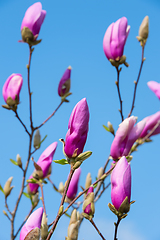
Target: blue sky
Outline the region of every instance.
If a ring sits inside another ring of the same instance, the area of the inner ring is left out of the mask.
[[[103,166],[109,154],[113,136],[103,129],[102,125],[110,121],[116,130],[121,120],[118,110],[119,104],[115,83],[116,77],[116,72],[104,55],[102,45],[104,34],[108,26],[119,18],[125,16],[131,28],[124,51],[130,68],[123,67],[120,79],[120,84],[123,102],[124,114],[126,118],[130,110],[133,93],[133,81],[137,78],[141,57],[141,48],[136,38],[140,23],[147,14],[150,19],[150,30],[144,56],[146,57],[138,89],[133,115],[138,116],[138,120],[159,111],[159,101],[147,86],[147,82],[152,80],[160,82],[159,65],[159,40],[160,36],[159,27],[160,5],[158,1],[144,0],[127,1],[91,0],[74,1],[70,0],[49,1],[41,0],[42,6],[47,12],[46,18],[41,29],[39,38],[42,38],[42,43],[35,47],[32,60],[31,73],[31,88],[33,92],[33,117],[35,125],[38,125],[48,117],[58,105],[60,101],[57,91],[59,81],[67,66],[72,65],[71,86],[71,92],[74,94],[69,97],[70,103],[65,103],[51,120],[40,130],[43,138],[47,133],[48,137],[34,156],[36,162],[44,149],[54,141],[58,141],[58,147],[55,154],[54,159],[63,159],[62,145],[57,139],[65,138],[69,117],[73,108],[77,102],[86,96],[89,107],[90,115],[89,133],[85,149],[93,151],[93,155],[83,163],[80,185],[84,186],[87,173],[90,171],[94,182],[99,168]],[[160,240],[159,225],[159,217],[160,211],[158,201],[160,197],[159,152],[159,146],[160,136],[154,136],[151,142],[139,148],[138,152],[133,154],[133,160],[131,164],[132,172],[132,199],[137,201],[132,206],[127,218],[119,225],[119,239]],[[0,86],[1,90],[8,76],[14,73],[21,73],[24,80],[20,97],[21,103],[18,108],[19,114],[29,128],[29,116],[27,86],[27,76],[26,65],[28,61],[28,44],[19,43],[21,22],[27,8],[36,1],[5,0],[0,2],[0,11],[1,33],[0,44],[1,48],[0,55],[1,69]],[[15,187],[8,202],[12,210],[20,190],[22,172],[8,160],[16,157],[18,152],[21,156],[24,165],[27,154],[28,144],[28,137],[12,112],[0,108],[1,123],[0,127],[1,139],[0,137],[1,154],[0,183],[3,187],[8,177],[13,176],[13,183]],[[109,210],[107,205],[110,200],[110,189],[108,189],[96,205],[95,221],[107,239],[113,239],[114,222],[116,218]],[[49,184],[45,188],[45,198],[49,221],[50,222],[55,218],[59,204],[60,197]],[[4,197],[0,192],[0,220],[1,226],[0,239],[7,240],[10,235],[10,227],[8,219],[3,215],[4,203]],[[69,166],[60,166],[53,163],[52,181],[58,186],[60,181],[65,182],[69,171]],[[84,221],[80,230],[79,239],[99,239],[98,235],[88,222]],[[16,229],[29,211],[30,207],[29,201],[23,197],[17,214]],[[64,217],[60,222],[52,239],[62,239],[66,236],[69,219]],[[27,175],[29,177],[34,168],[31,162]],[[3,96],[0,96],[1,105],[4,104]],[[84,233],[86,228],[89,234]]]

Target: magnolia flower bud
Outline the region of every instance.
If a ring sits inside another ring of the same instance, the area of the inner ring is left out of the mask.
[[[66,196],[67,196],[68,199],[73,200],[75,197],[77,193],[78,189],[78,184],[81,172],[81,169],[79,168],[77,169],[76,169],[73,175],[69,184],[69,185]]]
[[[28,178],[30,179],[34,177],[37,179],[45,178],[48,174],[49,169],[53,159],[53,156],[56,150],[57,144],[57,142],[54,142],[45,149],[45,150],[41,155],[38,161],[34,165],[38,167],[40,168],[38,169],[37,167],[36,171]],[[30,193],[35,194],[38,190],[39,185],[35,183],[28,183],[27,190]]]
[[[22,168],[22,163],[21,158],[19,154],[17,154],[16,158],[18,166],[21,168]]]
[[[70,240],[77,240],[78,238],[78,237],[79,221],[77,216],[77,212],[76,209],[74,209],[71,216],[70,222],[68,228],[68,237],[65,239]]]
[[[40,2],[36,2],[38,3],[35,3],[28,8],[23,19],[21,26],[21,31],[22,39],[24,42],[28,42],[31,46],[33,43],[33,46],[37,38],[42,24],[46,15],[46,11],[44,10],[42,10],[42,5]]]
[[[45,240],[47,238],[48,234],[48,227],[47,222],[48,220],[45,213],[43,213],[43,215],[41,225],[41,236],[42,240]]]
[[[35,149],[38,149],[40,147],[41,137],[39,129],[37,129],[35,134],[34,137],[33,144]]]
[[[153,91],[160,101],[160,83],[159,83],[155,81],[149,81],[147,84],[149,88]]]
[[[94,192],[93,186],[91,186],[88,191],[82,208],[85,214],[84,216],[85,218],[86,214],[91,216],[92,218],[94,215],[95,210],[94,203],[94,194],[93,190]]]
[[[39,208],[32,213],[26,222],[23,226],[20,233],[20,240],[31,240],[31,239],[35,240],[39,240],[40,236],[40,231],[41,223],[43,212],[43,208],[41,207]]]
[[[4,186],[4,190],[3,188],[5,196],[6,199],[9,195],[10,195],[11,191],[14,187],[13,185],[11,188],[11,182],[12,184],[13,177],[10,177],[7,181]]]
[[[72,112],[69,121],[68,126],[68,130],[66,135],[65,142],[64,151],[68,158],[70,158],[75,157],[81,153],[82,153],[85,143],[87,139],[88,130],[89,116],[89,110],[86,98],[83,98],[82,100],[77,103]]]
[[[160,111],[158,111],[158,112],[152,115],[148,116],[142,120],[146,121],[146,124],[142,132],[141,133],[140,138],[144,138],[147,134],[149,134],[158,122],[160,122]],[[150,137],[152,136],[160,133],[160,124],[155,130],[150,136]]]
[[[60,96],[62,97],[69,92],[70,88],[70,82],[71,68],[72,70],[71,66],[69,66],[64,73],[59,83],[58,90],[59,97]]]
[[[5,83],[3,87],[2,93],[5,101],[10,108],[11,109],[16,110],[16,108],[19,103],[19,96],[23,82],[23,78],[22,78],[21,74],[17,74],[13,73],[13,74],[9,76]]]
[[[112,172],[111,177],[111,199],[114,206],[119,212],[123,213],[127,213],[129,210],[130,206],[131,188],[131,169],[130,165],[127,161],[127,159],[123,156],[117,163],[115,167]]]
[[[114,158],[112,159],[117,159],[122,156],[127,156],[129,153],[133,144],[139,137],[143,130],[145,126],[146,121],[144,120],[143,120],[139,122],[134,126],[134,125],[136,122],[137,118],[133,116],[132,116],[128,118],[127,118],[120,124],[115,136],[115,137],[112,143],[111,148],[110,155]]]
[[[88,173],[86,179],[85,186],[85,190],[86,188],[87,190],[88,186],[89,188],[92,182],[91,173]]]
[[[110,60],[119,61],[123,54],[124,47],[128,36],[130,28],[130,26],[128,26],[128,22],[126,17],[119,18],[116,22],[111,24],[106,31],[103,41],[103,49],[105,54],[109,61]]]

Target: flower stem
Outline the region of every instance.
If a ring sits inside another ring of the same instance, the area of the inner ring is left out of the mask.
[[[45,203],[44,202],[44,198],[43,187],[42,183],[39,183],[40,189],[41,187],[42,200],[43,208],[45,215],[47,215],[46,212]]]
[[[96,230],[103,240],[106,240],[102,234],[97,227],[92,218],[91,220],[89,220],[92,224]]]
[[[120,103],[120,108],[119,113],[120,111],[122,122],[124,120],[122,106],[122,101],[120,91],[119,83],[120,77],[119,79],[120,72],[121,70],[117,68],[119,67],[116,67],[117,73],[117,79],[116,84],[118,92],[119,99]]]
[[[30,117],[30,121],[31,133],[28,132],[29,138],[29,143],[28,156],[25,168],[23,172],[23,176],[22,181],[20,192],[17,200],[16,203],[15,207],[12,213],[11,224],[11,240],[14,240],[16,237],[16,235],[14,235],[14,224],[15,218],[20,201],[22,196],[25,185],[26,175],[29,164],[29,163],[31,156],[31,149],[33,136],[34,130],[32,119],[32,105],[31,98],[30,81],[30,72],[31,58],[33,50],[32,49],[30,45],[29,48],[29,62],[27,66],[28,78],[28,85],[29,101]],[[21,121],[20,121],[22,125],[23,125]]]
[[[53,117],[54,115],[60,107],[64,101],[61,101],[61,102],[51,115],[41,124],[37,127],[34,129],[36,130],[40,128],[50,119],[51,119],[52,115]]]
[[[15,113],[17,118],[20,122],[29,136],[30,136],[30,134],[28,130],[27,129],[27,128],[20,118],[16,110]]]
[[[117,223],[115,223],[115,231],[114,240],[118,240],[117,236],[117,232],[119,224],[121,220],[121,218],[118,218]]]
[[[75,171],[72,167],[72,165],[70,171],[69,176],[67,182],[65,186],[64,192],[62,197],[59,209],[55,220],[54,221],[53,225],[48,236],[46,240],[49,240],[51,237],[53,233],[60,218],[63,214],[63,210],[62,213],[59,212],[64,203],[67,192],[69,185],[70,182],[74,172]]]
[[[130,117],[134,108],[134,106],[136,95],[137,86],[139,81],[142,70],[143,64],[145,59],[144,58],[144,46],[142,46],[142,54],[141,63],[138,75],[137,80],[136,82],[135,80],[135,86],[134,91],[132,104],[130,112],[128,115],[128,117]]]

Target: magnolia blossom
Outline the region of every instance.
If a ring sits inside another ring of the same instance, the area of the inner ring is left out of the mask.
[[[46,15],[46,11],[44,10],[42,10],[42,4],[40,2],[36,2],[38,3],[35,3],[28,8],[23,19],[21,26],[21,32],[24,27],[29,28],[33,35],[36,36],[36,35],[38,36],[40,29]]]
[[[6,103],[7,103],[7,100],[9,97],[13,99],[14,100],[16,99],[16,95],[17,97],[18,102],[17,103],[19,102],[19,96],[23,82],[23,79],[21,74],[17,74],[13,73],[13,74],[9,76],[4,85],[2,91],[3,97]]]
[[[89,215],[92,214],[91,203],[89,205],[88,204],[84,210],[84,214],[85,213]],[[87,195],[92,192],[94,192],[94,190],[92,186],[88,189],[87,194]]]
[[[155,94],[159,99],[160,101],[160,83],[153,81],[149,81],[147,84],[148,86]]]
[[[57,142],[55,142],[50,145],[45,150],[41,155],[38,161],[37,162],[37,166],[38,164],[41,168],[43,173],[43,177],[41,178],[45,178],[47,175],[53,159],[53,156],[56,150],[57,144]],[[37,192],[39,185],[35,183],[28,183],[28,191],[31,193],[35,194]],[[29,179],[33,178],[32,174],[29,178]]]
[[[65,145],[64,149],[65,153],[68,157],[68,158],[72,158],[74,152],[77,150],[77,155],[79,155],[83,150],[87,137],[88,130],[89,114],[88,104],[87,103],[86,98],[83,98],[82,100],[77,103],[72,112],[69,120],[68,127],[68,131],[66,135],[65,141]]]
[[[76,169],[71,179],[67,192],[67,197],[71,200],[73,200],[75,197],[77,193],[78,189],[78,184],[81,172],[80,166],[78,169]]]
[[[144,117],[144,121],[146,121],[146,124],[141,134],[140,135],[141,138],[144,138],[154,127],[158,122],[159,120],[160,122],[160,111],[158,111],[158,112],[152,115],[145,118]],[[155,130],[150,136],[155,135],[160,133],[160,124]]]
[[[58,90],[59,97],[60,95],[61,97],[65,95],[65,94],[69,92],[70,88],[70,81],[71,71],[71,67],[69,66],[64,73],[59,83]]]
[[[115,136],[115,137],[112,143],[111,148],[110,155],[114,158],[112,159],[117,159],[122,156],[127,156],[129,153],[131,148],[134,143],[139,137],[144,128],[146,120],[143,120],[139,122],[134,126],[135,123],[137,118],[133,116],[132,116],[128,118],[127,118],[120,124]]]
[[[22,228],[20,234],[20,240],[25,240],[26,236],[33,230],[36,228],[40,228],[39,229],[41,228],[41,224],[43,213],[43,208],[41,207],[39,208],[32,213]],[[29,239],[31,239],[30,237]],[[39,232],[40,234],[40,231]]]
[[[117,163],[115,167],[112,172],[111,177],[111,199],[114,206],[117,210],[118,210],[122,203],[125,199],[127,196],[130,204],[131,188],[131,170],[130,165],[127,161],[125,157],[123,156]]]
[[[119,18],[116,22],[111,24],[106,31],[105,36],[104,34],[103,45],[104,53],[108,59],[118,60],[122,57],[125,43],[129,33],[130,27],[131,26],[128,26],[127,18],[125,17]]]

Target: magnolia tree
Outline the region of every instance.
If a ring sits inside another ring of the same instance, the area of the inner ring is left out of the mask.
[[[70,171],[64,185],[62,181],[57,188],[51,179],[51,166],[57,146],[57,142],[51,143],[43,152],[36,163],[34,160],[34,154],[40,147],[43,148],[43,142],[45,138],[41,140],[40,130],[55,114],[64,102],[69,102],[67,98],[71,95],[70,91],[71,73],[72,68],[69,66],[64,73],[58,85],[58,94],[61,98],[60,104],[48,118],[38,126],[34,126],[32,108],[32,94],[30,84],[30,76],[31,60],[34,49],[41,41],[38,37],[42,25],[46,15],[46,11],[42,9],[41,3],[37,2],[28,8],[22,21],[21,28],[22,42],[28,44],[29,52],[29,61],[27,67],[27,76],[29,103],[30,121],[29,129],[22,120],[18,112],[18,106],[20,103],[20,94],[23,83],[23,79],[21,74],[14,74],[10,75],[4,84],[2,92],[6,105],[2,105],[5,109],[13,111],[17,119],[24,129],[29,138],[28,158],[26,156],[26,162],[22,164],[21,157],[17,153],[17,161],[11,160],[13,164],[17,165],[21,170],[23,174],[21,186],[18,197],[16,201],[14,209],[11,209],[8,203],[8,198],[12,197],[11,193],[13,189],[12,183],[13,177],[8,178],[3,188],[0,184],[0,188],[4,195],[5,207],[6,208],[3,212],[9,220],[11,227],[11,240],[15,239],[20,235],[20,240],[38,239],[47,240],[51,239],[55,231],[60,218],[66,215],[70,218],[66,240],[77,240],[80,227],[85,217],[92,224],[100,238],[107,239],[101,231],[101,226],[98,226],[94,220],[95,209],[95,202],[102,198],[103,194],[106,190],[110,191],[112,203],[108,202],[108,206],[117,219],[115,225],[114,240],[118,239],[118,229],[120,223],[132,209],[131,192],[131,166],[132,154],[141,145],[150,141],[150,137],[156,134],[160,133],[160,111],[136,123],[138,118],[132,115],[135,103],[137,88],[145,58],[144,57],[144,51],[148,35],[148,15],[143,20],[139,29],[139,35],[137,38],[140,43],[142,51],[142,58],[137,80],[134,83],[134,93],[130,111],[127,118],[124,118],[122,105],[122,101],[119,82],[123,64],[127,67],[129,66],[123,53],[125,44],[130,31],[130,27],[125,16],[119,19],[108,27],[104,36],[103,43],[104,52],[111,65],[117,71],[117,78],[116,85],[119,97],[121,122],[116,133],[110,121],[104,128],[114,136],[110,149],[108,158],[104,166],[99,169],[96,182],[92,182],[90,171],[86,177],[85,186],[77,196],[79,178],[81,173],[81,166],[85,160],[91,156],[92,152],[90,151],[83,152],[87,137],[89,126],[90,113],[86,98],[81,99],[73,109],[68,122],[68,129],[65,139],[60,139],[63,145],[63,149],[64,159],[53,161],[62,165],[70,164]],[[45,184],[50,181],[56,192],[61,194],[61,199],[57,209],[57,215],[53,218],[52,222],[48,222],[49,210],[46,211],[44,192]],[[16,218],[21,200],[24,195],[29,198],[31,205],[31,209],[27,216],[24,216],[24,220],[18,228],[15,228]],[[151,80],[147,85],[156,95],[160,100],[160,84]],[[30,177],[27,179],[27,173],[29,164],[34,164],[35,170],[30,173]],[[110,184],[106,183],[106,178],[110,178]],[[83,201],[79,202],[79,198],[83,195]],[[111,184],[111,191],[109,187]]]

